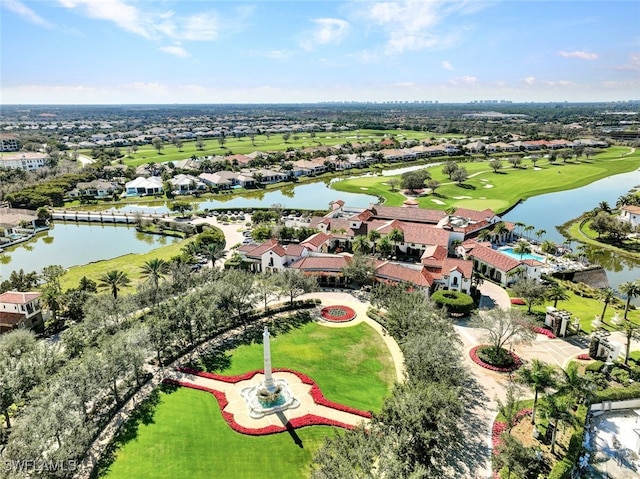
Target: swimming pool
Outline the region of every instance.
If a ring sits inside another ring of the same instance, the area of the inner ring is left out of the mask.
[[[531,253],[527,253],[522,255],[515,253],[511,247],[503,248],[497,250],[502,253],[518,260],[522,260],[531,259],[539,261],[544,263],[544,257],[536,254]]]

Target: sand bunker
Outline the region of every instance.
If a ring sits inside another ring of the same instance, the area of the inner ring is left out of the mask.
[[[485,188],[492,188],[495,186],[491,184],[488,184],[483,187]]]
[[[441,205],[446,204],[443,201],[435,199],[432,199],[431,201],[437,204]]]
[[[455,196],[452,198],[457,199],[472,199],[472,197],[470,196]]]

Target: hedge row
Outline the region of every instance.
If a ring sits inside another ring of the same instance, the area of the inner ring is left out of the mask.
[[[595,391],[592,402],[597,403],[605,401],[619,401],[640,398],[640,383],[636,383],[624,388],[620,387],[614,388],[610,388],[600,391]]]
[[[555,464],[548,475],[548,479],[571,479],[571,472],[581,453],[584,433],[584,425],[586,421],[587,407],[581,404],[576,412],[575,417],[575,424],[579,424],[575,428],[571,436],[568,448],[567,453],[563,459]]]

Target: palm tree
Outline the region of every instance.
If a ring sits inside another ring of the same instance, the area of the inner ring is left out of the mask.
[[[227,252],[224,248],[224,244],[219,242],[214,242],[208,244],[204,249],[203,253],[207,255],[207,256],[212,262],[212,267],[215,267],[215,263],[220,259],[224,257]]]
[[[122,288],[127,286],[130,282],[130,280],[125,272],[121,271],[113,270],[102,275],[99,279],[98,287],[99,289],[106,288],[110,289],[114,299],[117,299],[118,291]]]
[[[536,228],[532,225],[529,225],[524,227],[524,231],[525,233],[529,233],[535,229]]]
[[[169,272],[169,266],[168,262],[159,258],[155,258],[145,262],[141,268],[143,278],[147,278],[151,282],[155,289],[159,288],[158,287],[159,280],[164,278]]]
[[[628,365],[630,350],[631,341],[634,339],[640,339],[640,325],[634,323],[628,320],[625,320],[620,327],[620,331],[625,335],[626,339],[625,353],[625,357],[624,364]]]
[[[513,224],[515,225],[516,231],[519,231],[518,235],[521,235],[522,233],[523,228],[525,227],[525,223],[521,222],[517,222]]]
[[[487,241],[489,241],[491,237],[491,233],[489,230],[485,229],[484,229],[480,231],[477,236],[477,240],[482,242]]]
[[[532,250],[528,242],[524,240],[519,240],[515,246],[513,247],[513,251],[514,253],[519,255],[521,261],[525,254],[530,254]]]
[[[398,243],[404,241],[404,234],[401,230],[397,228],[393,228],[387,236],[394,244],[394,250],[397,254]]]
[[[534,392],[534,399],[532,413],[531,424],[535,423],[536,408],[539,394],[544,392],[555,385],[556,369],[552,366],[545,363],[537,359],[533,359],[530,366],[523,366],[518,372],[518,381],[530,387]]]
[[[556,244],[550,240],[546,240],[542,242],[540,246],[540,250],[547,255],[554,255],[557,250]],[[547,256],[545,256],[545,264],[547,261]]]
[[[357,253],[368,254],[370,247],[367,237],[363,235],[358,235],[360,236],[356,236],[352,242],[352,246],[353,252]]]
[[[567,393],[574,397],[577,402],[580,403],[590,395],[592,383],[587,376],[580,374],[577,363],[575,362],[570,362],[565,369],[561,369],[561,377],[558,387],[559,393]]]
[[[380,238],[380,233],[376,230],[371,230],[368,235],[368,239],[372,242],[373,247],[373,251],[375,254],[376,247],[376,243]]]
[[[554,302],[553,306],[556,308],[558,301],[565,301],[569,299],[569,296],[565,288],[560,285],[556,283],[550,287],[546,295],[547,299]]]
[[[550,423],[553,427],[553,432],[551,442],[551,453],[554,453],[556,441],[558,424],[561,421],[567,421],[571,419],[571,408],[572,404],[571,397],[564,395],[554,394],[546,397],[543,407],[547,417],[550,419]]]
[[[494,227],[492,233],[496,238],[496,242],[501,242],[502,238],[502,236],[508,232],[509,231],[507,226],[506,226],[504,222],[499,222],[494,225]]]
[[[378,243],[378,249],[382,256],[388,256],[391,252],[393,249],[393,245],[387,236],[384,237],[382,237]]]
[[[605,313],[608,306],[616,297],[616,291],[609,287],[605,287],[600,289],[598,293],[598,299],[604,303],[604,306],[601,315],[601,319],[604,323]]]
[[[599,210],[610,214],[611,212],[611,208],[607,201],[601,201],[598,206]]]
[[[627,320],[627,316],[631,300],[635,297],[640,295],[640,283],[637,281],[627,281],[620,284],[619,288],[620,292],[626,296],[626,300],[624,312],[624,320]]]
[[[539,229],[534,233],[537,241],[539,242],[541,237],[547,233],[547,231],[543,229]]]

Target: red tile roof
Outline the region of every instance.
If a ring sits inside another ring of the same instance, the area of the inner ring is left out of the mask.
[[[446,247],[439,245],[432,245],[427,247],[425,251],[421,257],[421,263],[428,266],[441,266],[444,259],[447,258],[448,252]]]
[[[448,215],[444,211],[427,209],[394,207],[386,207],[384,206],[376,205],[371,208],[371,211],[376,219],[397,219],[403,221],[438,224],[437,223]]]
[[[18,313],[4,312],[0,311],[0,330],[11,329],[17,325],[25,319],[25,315]]]
[[[433,283],[433,277],[425,268],[419,269],[410,268],[396,263],[385,262],[376,269],[375,276],[378,278],[399,282],[409,283],[421,287],[430,287]]]
[[[626,211],[627,211],[632,214],[640,214],[640,206],[630,205],[626,205],[622,207],[621,210]]]
[[[463,278],[471,279],[472,275],[473,266],[473,262],[469,260],[465,260],[457,258],[445,258],[442,267],[442,274],[446,275],[455,269],[459,271],[462,274]]]
[[[9,291],[4,293],[0,294],[0,303],[17,304],[26,304],[40,297],[43,294],[39,292],[23,292]]]
[[[301,244],[291,243],[286,246],[286,254],[289,256],[302,256],[303,252],[306,248]]]
[[[331,237],[330,235],[320,232],[311,236],[302,242],[302,246],[308,244],[313,246],[317,248],[328,241]]]
[[[290,268],[306,271],[327,271],[338,272],[350,262],[350,258],[340,255],[336,255],[334,256],[310,256],[304,257],[291,264]]]
[[[491,209],[487,209],[480,211],[464,208],[457,208],[454,213],[454,216],[458,216],[460,217],[467,218],[474,221],[484,221],[492,218],[495,216],[495,212]]]
[[[519,266],[521,262],[511,257],[491,248],[477,244],[469,253],[470,257],[475,258],[504,272],[509,271]]]

